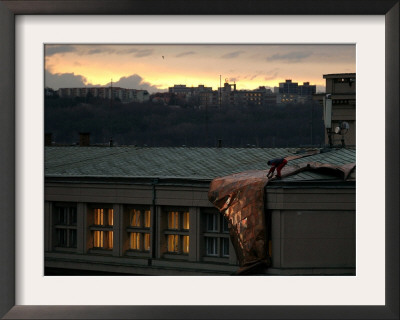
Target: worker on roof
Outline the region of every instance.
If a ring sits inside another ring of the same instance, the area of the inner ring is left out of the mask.
[[[276,168],[277,172],[276,177],[277,179],[281,179],[281,172],[282,168],[286,165],[288,161],[284,158],[278,158],[270,160],[269,160],[267,164],[271,167],[267,175],[268,179],[272,178],[273,174]]]

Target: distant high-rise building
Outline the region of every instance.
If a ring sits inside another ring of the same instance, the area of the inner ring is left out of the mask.
[[[317,93],[316,92],[316,85],[310,85],[310,83],[308,82],[303,82],[303,85],[299,85],[298,88],[298,92],[299,96],[307,97],[307,98],[311,99],[313,94]]]
[[[279,93],[282,94],[298,94],[298,83],[295,82],[295,83],[291,80],[287,80],[283,83],[279,83]]]

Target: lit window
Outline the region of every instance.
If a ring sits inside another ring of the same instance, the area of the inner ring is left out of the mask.
[[[111,250],[113,247],[113,234],[114,216],[112,208],[96,207],[89,211],[89,220],[92,215],[93,222],[90,228],[92,235],[93,240],[92,247],[95,249],[100,249]]]
[[[190,227],[190,216],[189,211],[170,210],[166,212],[167,224],[167,230],[164,232],[166,236],[167,242],[167,252],[177,254],[189,254],[189,235],[188,235]]]
[[[168,229],[178,229],[178,225],[179,219],[178,220],[179,212],[168,212]]]
[[[106,225],[109,226],[113,226],[113,209],[109,209],[98,208],[94,209],[94,225],[98,226],[102,226]]]
[[[113,248],[113,231],[103,231],[95,230],[97,231],[93,231],[93,246],[94,248],[111,249]]]
[[[149,229],[151,226],[151,211],[147,208],[136,207],[128,210],[129,214],[129,224],[126,230],[128,234],[129,238],[129,249],[136,251],[150,251],[150,234]]]
[[[77,248],[77,210],[75,205],[56,205],[54,208],[54,223],[55,233],[54,246],[61,248]]]
[[[183,212],[183,229],[188,230],[189,228],[189,212]]]
[[[141,242],[141,233],[130,233],[130,248],[133,250],[140,250]]]
[[[178,249],[179,237],[178,235],[168,235],[168,252],[173,252],[178,253]]]
[[[141,225],[140,219],[141,213],[141,211],[140,210],[132,209],[130,213],[130,225],[133,227],[140,227]]]
[[[182,237],[183,239],[183,244],[182,249],[183,253],[184,253],[188,254],[189,252],[189,236],[184,236]]]

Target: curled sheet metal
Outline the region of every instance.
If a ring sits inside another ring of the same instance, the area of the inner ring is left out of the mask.
[[[248,171],[220,178],[214,179],[211,183],[208,195],[210,201],[224,214],[228,221],[231,240],[241,267],[244,267],[258,262],[262,260],[267,262],[268,254],[266,249],[268,240],[266,230],[264,203],[264,188],[268,181],[267,175],[267,171]]]
[[[263,263],[265,267],[270,267],[271,261],[268,252],[268,244],[267,223],[265,215],[265,187],[269,180],[267,177],[268,170],[252,170],[217,178],[211,182],[208,195],[210,201],[227,219],[232,243],[241,268],[239,270],[238,274],[255,264]],[[307,170],[336,175],[345,181],[355,167],[354,163],[340,166],[328,164],[323,164],[315,162],[307,162],[296,165],[290,166],[285,166],[282,170],[282,178]]]

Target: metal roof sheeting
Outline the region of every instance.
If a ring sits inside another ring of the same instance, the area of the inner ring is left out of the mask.
[[[299,149],[293,148],[191,148],[187,147],[169,148],[124,146],[125,147],[80,147],[76,146],[66,147],[45,147],[45,177],[72,177],[121,178],[179,178],[201,180],[211,180],[215,178],[249,170],[264,170],[268,169],[267,161],[270,159],[295,155]],[[288,165],[310,161],[340,165],[355,162],[356,151],[351,149],[334,149],[328,152],[321,153],[294,160],[289,161]],[[284,179],[288,181],[330,179],[333,177],[310,172],[303,172]]]

